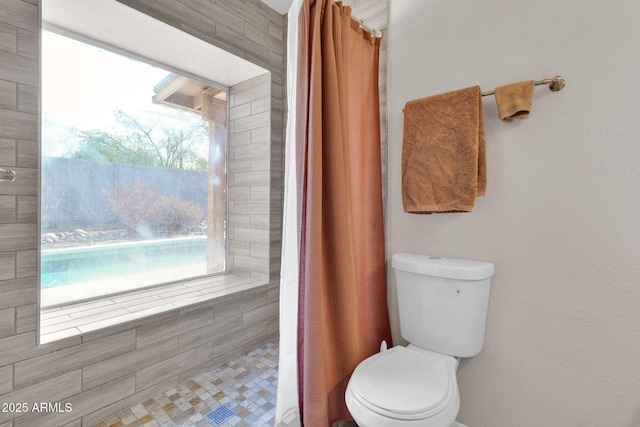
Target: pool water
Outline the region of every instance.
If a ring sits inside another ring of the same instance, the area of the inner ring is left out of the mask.
[[[177,238],[86,246],[67,248],[42,250],[41,255],[41,290],[88,282],[102,282],[106,279],[121,280],[147,273],[160,273],[164,270],[171,271],[178,269],[186,273],[181,279],[206,274],[207,250],[207,240],[205,236]]]

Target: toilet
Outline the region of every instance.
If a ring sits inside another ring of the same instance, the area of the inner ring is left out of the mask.
[[[495,270],[492,263],[397,252],[392,258],[392,267],[395,271],[401,336],[410,343],[407,347],[397,346],[387,350],[383,346],[380,352],[366,359],[357,366],[349,381],[345,395],[347,407],[359,427],[393,427],[398,426],[449,427],[456,418],[460,404],[456,374],[459,358],[476,356],[483,348],[491,279]]]

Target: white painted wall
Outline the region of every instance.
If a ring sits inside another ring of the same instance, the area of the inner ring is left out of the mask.
[[[402,251],[493,261],[497,271],[493,281],[485,348],[479,355],[462,363],[459,374],[462,404],[458,420],[472,427],[605,426],[640,426],[640,2],[527,0],[457,1],[431,0],[391,1],[388,37],[389,135],[388,255]],[[403,105],[409,100],[478,84],[485,90],[513,82],[556,76],[565,76],[568,87],[556,93],[537,86],[531,117],[511,124],[498,121],[494,97],[483,98],[487,142],[488,188],[486,197],[479,198],[472,214],[415,215],[403,213],[400,188]],[[391,279],[392,305],[396,286]]]

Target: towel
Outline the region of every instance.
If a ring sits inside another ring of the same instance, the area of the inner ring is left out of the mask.
[[[498,115],[501,120],[510,122],[516,119],[526,119],[531,111],[535,82],[534,80],[530,80],[498,87],[495,90],[495,98],[498,109]]]
[[[402,154],[402,195],[405,212],[418,213],[467,212],[472,211],[476,196],[484,196],[486,188],[486,165],[484,127],[480,88],[476,86],[408,102],[405,106],[403,147]]]

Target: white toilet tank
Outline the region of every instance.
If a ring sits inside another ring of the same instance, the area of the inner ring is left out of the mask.
[[[412,344],[431,351],[456,357],[473,357],[483,349],[491,279],[495,271],[493,263],[437,257],[407,253],[395,253],[392,258],[392,266],[395,270],[401,333],[402,337]]]

